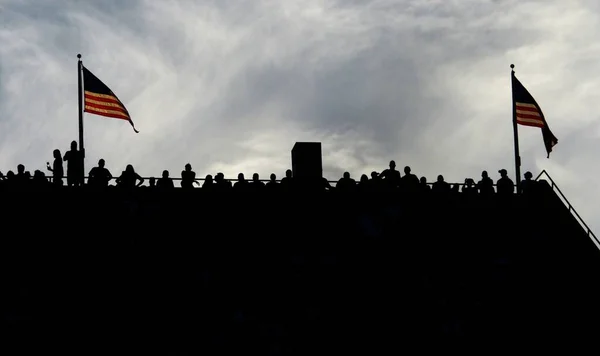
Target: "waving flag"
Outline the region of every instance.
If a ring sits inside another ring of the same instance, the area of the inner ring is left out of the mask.
[[[112,91],[99,79],[95,75],[82,65],[83,76],[84,100],[84,111],[89,113],[107,117],[125,120],[129,121],[135,132],[138,133],[135,127],[128,111],[125,106]]]

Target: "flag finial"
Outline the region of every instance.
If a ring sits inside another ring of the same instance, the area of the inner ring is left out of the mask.
[[[80,59],[81,59],[82,55],[81,54],[77,54],[77,58]]]
[[[513,64],[511,64],[510,67],[512,72],[514,73],[514,69],[515,65]]]

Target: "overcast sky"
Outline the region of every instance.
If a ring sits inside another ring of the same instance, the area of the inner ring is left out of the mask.
[[[514,62],[517,76],[538,101],[559,143],[547,160],[539,128],[519,127],[523,170],[535,175],[545,168],[590,226],[600,228],[600,215],[595,212],[600,190],[596,184],[600,102],[600,41],[600,3],[595,0],[157,0],[117,0],[87,1],[65,0],[0,0],[0,170],[5,172],[22,162],[28,170],[43,169],[56,147],[64,152],[77,136],[77,53],[82,53],[84,65],[108,85],[126,105],[140,133],[135,134],[128,122],[85,114],[86,171],[102,157],[115,175],[131,162],[142,176],[158,175],[166,168],[176,177],[188,161],[200,177],[220,171],[233,178],[238,172],[281,175],[290,165],[290,151],[295,141],[320,141],[323,145],[324,172],[329,179],[337,179],[345,169],[356,177],[373,170],[382,171],[390,159],[432,180],[441,173],[451,182],[463,181],[465,177],[478,178],[484,168],[497,180],[499,168],[506,168],[514,178],[510,67]]]

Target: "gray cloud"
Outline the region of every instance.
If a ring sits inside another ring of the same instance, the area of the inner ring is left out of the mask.
[[[550,160],[546,159],[539,129],[520,127],[523,172],[547,169],[590,226],[600,228],[600,216],[594,213],[594,200],[600,198],[600,188],[596,188],[595,143],[600,135],[596,95],[600,91],[597,34],[600,29],[600,9],[595,1],[485,1],[351,0],[209,1],[66,1],[0,0],[0,165],[4,171],[22,162],[31,170],[42,168],[54,148],[67,149],[69,142],[77,137],[76,54],[82,52],[85,65],[115,91],[128,107],[141,134],[135,134],[126,122],[85,115],[87,167],[103,156],[114,174],[131,162],[142,175],[156,175],[165,168],[177,174],[188,161],[200,175],[222,171],[231,177],[239,171],[282,174],[289,165],[291,147],[296,140],[323,141],[325,174],[334,179],[347,169],[355,176],[383,168],[391,158],[430,178],[441,173],[451,182],[479,176],[480,170],[514,169],[510,98],[509,63],[515,63],[518,76],[539,102],[560,142]]]

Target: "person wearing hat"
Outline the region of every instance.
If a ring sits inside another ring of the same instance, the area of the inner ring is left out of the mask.
[[[525,180],[522,180],[520,189],[522,194],[530,194],[534,191],[536,182],[532,178],[533,176],[531,172],[527,171],[524,175]]]
[[[498,171],[501,176],[501,177],[497,182],[497,193],[500,194],[505,195],[509,195],[514,193],[514,183],[507,175],[507,170],[505,169],[501,169]]]

